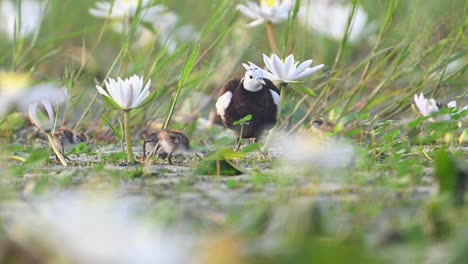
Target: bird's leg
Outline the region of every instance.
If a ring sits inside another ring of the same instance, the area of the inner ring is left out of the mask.
[[[203,157],[199,154],[197,153],[193,154],[198,158],[199,161],[203,161]]]
[[[148,154],[148,158],[147,156],[146,160],[150,159],[153,155],[157,155],[157,151],[158,152],[160,148],[160,144],[159,141],[158,141],[151,151]]]
[[[173,152],[170,152],[167,158],[170,165],[174,164],[172,162],[172,156]]]
[[[67,161],[71,161],[71,159],[66,156],[65,153],[64,142],[62,142],[61,151],[61,153],[63,156]]]
[[[143,150],[142,159],[145,159],[146,155],[146,145],[151,142],[154,142],[151,140],[144,140],[143,143]]]
[[[71,159],[62,152],[61,153],[65,160],[66,159],[67,161],[71,161]],[[55,160],[56,162],[60,162],[60,160],[57,154],[55,154]]]

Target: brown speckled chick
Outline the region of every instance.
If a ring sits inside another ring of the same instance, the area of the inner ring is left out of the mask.
[[[71,160],[65,155],[65,151],[83,142],[87,142],[87,136],[83,133],[75,133],[72,131],[66,128],[57,128],[59,129],[55,129],[53,139],[54,137],[54,143],[58,148],[61,154],[68,160]],[[49,133],[50,133],[50,129],[49,131],[45,131]],[[58,157],[55,158],[58,159]]]
[[[180,132],[167,130],[161,130],[159,131],[150,133],[143,135],[144,140],[143,143],[143,159],[145,160],[155,155],[160,156],[164,158],[167,157],[169,163],[172,164],[172,155],[175,153],[179,153],[187,151],[190,151],[190,144],[189,140],[187,136]],[[146,149],[146,145],[150,143],[153,145],[152,149],[147,153]]]

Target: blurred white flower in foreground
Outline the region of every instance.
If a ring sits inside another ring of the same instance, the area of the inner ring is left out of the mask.
[[[430,116],[439,111],[440,109],[445,108],[451,108],[456,109],[457,105],[456,101],[450,101],[447,105],[443,105],[432,98],[428,99],[424,97],[423,93],[420,93],[420,95],[415,94],[413,100],[414,98],[414,103],[415,105],[423,116]],[[468,110],[468,105],[457,110],[459,113],[463,111]],[[449,120],[451,116],[445,115],[441,117],[439,117],[443,120]],[[468,115],[464,117],[461,119],[465,119],[468,118]],[[436,121],[432,118],[428,119],[431,121]]]
[[[179,45],[179,43],[187,43],[199,39],[200,34],[196,31],[192,25],[178,25],[179,19],[175,13],[170,11],[160,14],[158,19],[152,21],[150,24],[153,30],[151,30],[145,27],[140,27],[137,31],[137,38],[134,45],[135,48],[140,48],[148,45],[152,45],[157,41],[161,47],[165,47],[169,53],[175,52]]]
[[[22,38],[32,34],[38,29],[40,25],[43,18],[44,12],[42,5],[38,1],[34,0],[26,0],[18,1],[4,0],[0,2],[0,31],[3,31],[8,37],[12,41],[15,37],[15,26],[18,30],[16,33],[16,38]]]
[[[167,10],[167,7],[163,5],[152,5],[152,0],[143,0],[141,3],[141,11],[140,15],[141,21],[145,22],[145,25],[140,23],[136,26],[134,35],[135,40],[130,47],[138,49],[143,47],[153,45],[156,41],[161,46],[166,48],[169,53],[173,53],[177,48],[179,43],[190,42],[199,38],[199,34],[192,25],[178,25],[179,19],[175,13]],[[112,24],[112,30],[120,34],[125,34],[129,28],[129,22],[128,18],[133,18],[138,10],[139,0],[116,0],[113,7],[111,2],[100,2],[96,3],[97,8],[90,8],[90,14],[100,18],[110,18],[116,20]]]
[[[89,11],[90,14],[96,17],[103,18],[120,19],[133,18],[136,14],[139,7],[141,11],[141,19],[146,22],[150,22],[154,19],[157,19],[158,15],[166,9],[163,5],[152,5],[153,0],[115,0],[109,2],[107,1],[97,2],[95,8],[91,8]]]
[[[464,62],[463,58],[458,58],[460,59],[455,59],[451,61],[447,64],[446,65],[442,65],[435,70],[434,72],[429,75],[430,78],[434,78],[439,79],[442,75],[443,73],[443,80],[445,80],[452,77],[453,75],[458,74],[458,73],[463,74],[464,68],[466,67],[467,63]]]
[[[287,83],[294,82],[300,79],[306,78],[314,73],[324,67],[324,63],[310,68],[309,66],[312,64],[313,60],[308,60],[301,63],[294,60],[294,55],[289,55],[285,60],[281,60],[275,53],[270,57],[264,54],[263,55],[263,59],[268,71],[264,71],[264,77],[273,81],[277,81],[278,80]]]
[[[69,98],[67,90],[52,83],[44,83],[31,86],[29,76],[28,74],[14,73],[4,73],[0,72],[0,117],[4,116],[12,111],[17,110],[21,112],[27,112],[30,104],[37,103],[43,100],[50,101],[52,105],[57,105],[66,102]]]
[[[346,28],[352,7],[351,1],[321,0],[311,0],[307,1],[303,1],[298,16],[299,22],[312,31],[315,31],[328,37],[338,41],[341,41],[345,34]],[[368,15],[361,6],[358,6],[350,27],[350,34],[348,40],[352,43],[367,37],[375,31],[377,27],[377,23],[368,23]]]
[[[190,259],[195,252],[195,238],[185,233],[163,230],[137,218],[135,212],[139,204],[143,202],[137,199],[117,199],[110,196],[98,195],[85,195],[81,193],[60,193],[62,194],[33,201],[27,206],[18,208],[8,216],[10,221],[5,222],[5,229],[8,235],[24,247],[30,249],[37,249],[38,244],[49,253],[43,263],[54,263],[55,257],[67,263],[190,263]]]
[[[237,5],[237,9],[243,14],[249,18],[254,20],[245,26],[249,27],[254,27],[266,22],[276,23],[280,23],[285,21],[289,18],[289,13],[293,4],[293,0],[261,0],[260,6],[256,3],[250,1],[246,1],[245,5],[241,4]]]
[[[107,81],[105,81],[105,85],[107,89],[107,91],[100,86],[96,86],[99,93],[116,103],[120,109],[127,110],[133,109],[138,107],[150,93],[149,88],[150,90],[151,81],[150,79],[144,87],[143,82],[143,78],[136,75],[133,75],[132,77],[122,80],[119,76],[117,81],[111,78]]]
[[[272,146],[283,153],[281,160],[288,166],[300,169],[344,169],[352,165],[355,159],[355,151],[353,146],[342,142],[336,142],[333,138],[329,138],[328,142],[315,136],[307,134],[298,134],[294,135],[282,137]]]

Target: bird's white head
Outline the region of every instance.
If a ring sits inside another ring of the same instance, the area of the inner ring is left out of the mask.
[[[263,85],[265,84],[263,77],[263,71],[254,64],[250,62],[249,63],[249,64],[242,63],[243,66],[246,70],[246,72],[243,79],[243,86],[247,91],[254,92],[261,90]]]

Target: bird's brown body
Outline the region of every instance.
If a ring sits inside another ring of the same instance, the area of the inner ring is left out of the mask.
[[[162,156],[167,158],[170,164],[172,164],[172,157],[173,153],[188,151],[190,150],[190,144],[189,140],[187,136],[180,132],[167,130],[161,130],[155,132],[147,133],[143,135],[143,158],[148,158],[154,155]],[[146,145],[150,143],[153,145],[150,151],[147,153],[146,149]]]

